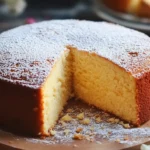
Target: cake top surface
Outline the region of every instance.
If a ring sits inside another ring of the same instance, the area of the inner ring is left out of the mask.
[[[150,38],[144,34],[121,26],[103,22],[82,21],[74,20],[53,20],[34,24],[22,26],[5,32],[0,35],[0,79],[25,86],[35,88],[39,88],[51,70],[55,60],[60,57],[61,53],[65,50],[68,45],[75,47],[80,50],[83,50],[98,54],[99,55],[106,58],[111,61],[123,68],[127,71],[131,73],[134,77],[139,78],[146,72],[149,72],[150,66]]]

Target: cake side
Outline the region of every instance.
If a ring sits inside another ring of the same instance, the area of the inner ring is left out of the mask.
[[[27,135],[38,135],[42,130],[43,119],[42,116],[42,102],[41,102],[39,90],[27,89],[29,88],[18,86],[20,85],[14,85],[10,83],[3,81],[0,80],[1,101],[0,110],[0,125],[1,125],[7,128],[12,131],[17,133],[21,133]]]
[[[139,79],[136,80],[136,89],[137,95],[136,99],[137,98],[138,110],[139,114],[138,112],[139,118],[139,125],[140,125],[149,120],[150,118],[150,72],[149,72]]]

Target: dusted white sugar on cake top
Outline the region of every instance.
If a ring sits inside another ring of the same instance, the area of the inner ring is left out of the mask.
[[[28,87],[37,88],[43,83],[45,78],[49,73],[55,61],[60,55],[60,53],[66,49],[66,46],[70,45],[79,49],[88,51],[93,52],[114,62],[127,71],[132,73],[134,77],[140,78],[145,72],[149,71],[150,67],[150,38],[147,36],[141,33],[121,26],[103,22],[92,22],[88,21],[68,20],[54,20],[28,25],[22,26],[4,33],[0,34],[0,79],[6,80],[11,82],[15,82]]]

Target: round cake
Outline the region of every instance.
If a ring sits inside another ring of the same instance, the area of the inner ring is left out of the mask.
[[[82,21],[74,20],[53,20],[51,21],[43,22],[30,25],[25,25],[5,32],[0,35],[0,102],[0,123],[9,129],[16,132],[34,135],[49,135],[50,128],[53,128],[64,106],[73,95],[78,98],[105,111],[109,112],[135,125],[140,125],[150,119],[150,46],[150,38],[144,34],[121,26],[103,22]]]

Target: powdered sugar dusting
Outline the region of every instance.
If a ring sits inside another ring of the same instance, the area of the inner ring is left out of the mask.
[[[35,88],[39,88],[50,71],[56,59],[59,58],[60,54],[64,50],[67,45],[71,45],[78,48],[78,49],[85,50],[90,52],[94,52],[112,61],[122,67],[126,70],[132,73],[134,77],[140,78],[144,73],[149,71],[150,67],[150,41],[149,37],[141,33],[115,25],[107,23],[92,22],[88,21],[66,20],[63,21],[58,20],[50,21],[29,25],[22,26],[18,28],[5,32],[0,35],[0,79],[6,80],[15,83],[20,84],[24,86]],[[34,64],[34,62],[39,62],[34,67],[30,64]]]

